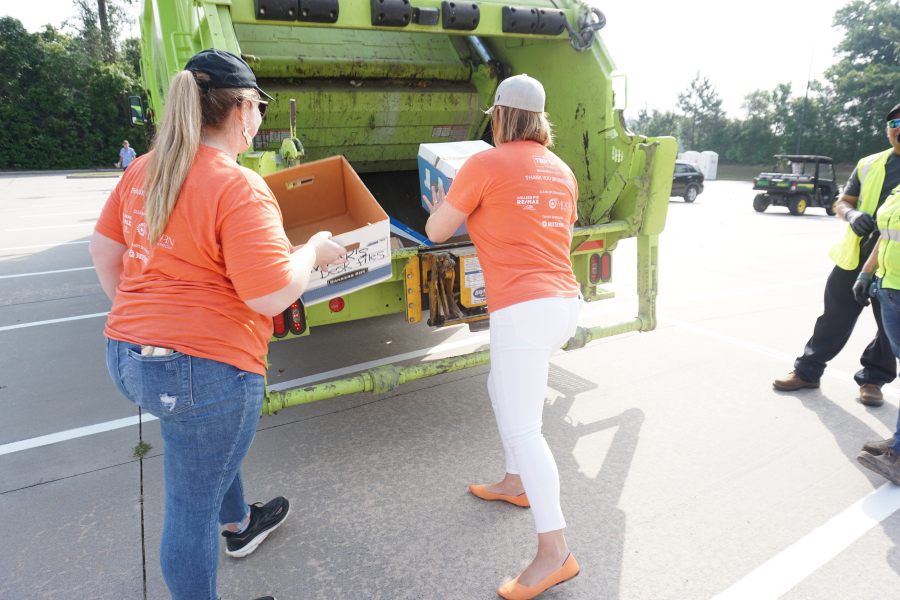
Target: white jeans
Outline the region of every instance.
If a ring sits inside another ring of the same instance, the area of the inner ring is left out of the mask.
[[[490,313],[490,346],[491,366],[488,387],[506,457],[506,471],[511,474],[519,474],[528,497],[538,534],[565,528],[565,523],[559,501],[559,476],[555,460],[541,432],[543,409],[551,356],[562,347],[575,332],[583,300],[578,298],[547,298],[524,302]]]

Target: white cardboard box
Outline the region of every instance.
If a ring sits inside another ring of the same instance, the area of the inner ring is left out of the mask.
[[[276,197],[282,212],[284,228],[290,242],[296,246],[306,243],[312,235],[320,231],[331,231],[333,240],[348,249],[346,264],[329,265],[326,273],[317,267],[312,272],[308,286],[301,299],[307,307],[388,280],[391,276],[390,222],[387,215],[343,156],[336,156],[276,172],[264,178]]]
[[[420,144],[418,155],[420,186],[422,194],[430,199],[432,197],[431,186],[442,182],[445,192],[449,190],[453,180],[461,167],[469,157],[479,152],[494,148],[482,140],[470,141]],[[464,222],[452,236],[462,235],[466,233],[466,227]],[[422,206],[427,212],[428,208],[423,199]]]

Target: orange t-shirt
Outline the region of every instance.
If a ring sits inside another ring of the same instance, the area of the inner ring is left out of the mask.
[[[94,230],[128,247],[123,256],[124,269],[104,334],[120,341],[170,348],[191,355],[227,363],[240,369],[265,375],[267,346],[273,331],[273,320],[250,309],[244,302],[282,289],[291,282],[290,245],[283,228],[281,212],[270,189],[259,175],[240,166],[223,151],[201,145],[164,233],[155,247],[149,248],[149,234],[144,215],[144,176],[147,154],[131,163],[108,199]]]
[[[476,154],[467,159],[452,182],[446,201],[455,208],[467,214],[466,223],[469,235],[475,244],[484,276],[488,306],[491,312],[525,301],[551,297],[575,297],[580,293],[569,256],[570,226],[577,221],[577,185],[573,172],[555,154],[539,143],[531,141],[514,141]]]

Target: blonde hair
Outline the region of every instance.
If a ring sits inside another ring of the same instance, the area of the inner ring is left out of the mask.
[[[204,128],[218,128],[224,125],[236,105],[245,100],[257,100],[257,91],[252,88],[201,88],[202,83],[210,80],[207,74],[198,72],[182,71],[172,79],[161,124],[153,141],[145,173],[145,216],[148,227],[151,247],[156,244],[164,232],[178,199],[182,187],[199,149],[201,134]]]
[[[498,146],[507,142],[523,140],[530,140],[535,141],[547,147],[552,147],[553,143],[552,126],[545,112],[534,112],[506,106],[502,106],[501,110],[493,112],[491,121],[494,143]]]

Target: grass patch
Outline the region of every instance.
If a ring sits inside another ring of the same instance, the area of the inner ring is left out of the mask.
[[[142,441],[133,449],[133,456],[136,458],[143,458],[152,448],[152,446]]]

